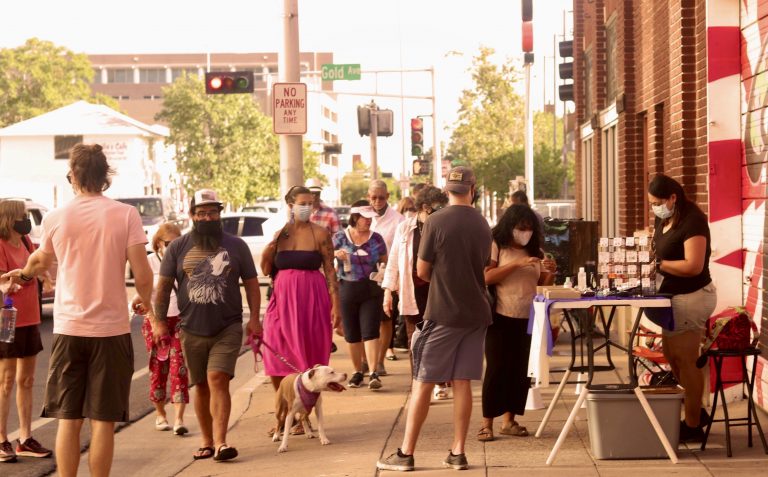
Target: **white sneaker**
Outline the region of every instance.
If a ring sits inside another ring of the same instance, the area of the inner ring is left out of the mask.
[[[446,386],[442,386],[436,385],[433,390],[433,394],[432,398],[437,401],[442,400],[446,400],[450,398],[449,392],[449,388]]]

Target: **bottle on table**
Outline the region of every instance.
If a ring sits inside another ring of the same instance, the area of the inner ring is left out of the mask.
[[[4,301],[4,305],[0,312],[0,342],[13,343],[15,338],[15,333],[17,310],[13,305],[13,301],[11,297],[6,297]]]
[[[585,290],[589,288],[589,284],[587,282],[587,275],[584,267],[580,267],[578,272],[577,279],[577,286],[581,291]]]

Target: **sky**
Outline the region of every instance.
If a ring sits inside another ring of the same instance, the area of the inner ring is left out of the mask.
[[[496,49],[496,62],[512,59],[522,63],[520,0],[399,0],[381,1],[359,0],[299,0],[300,51],[333,51],[335,63],[360,63],[363,70],[435,68],[438,141],[449,143],[451,127],[455,124],[461,91],[472,86],[468,68],[481,45]],[[19,46],[32,36],[48,40],[77,52],[90,54],[279,51],[282,38],[282,0],[230,0],[226,1],[174,0],[99,0],[39,0],[35,2],[4,2],[0,19],[0,48]],[[534,2],[534,41],[535,63],[532,70],[532,105],[535,110],[553,98],[553,36],[563,34],[563,12],[572,10],[572,0],[539,0]],[[378,142],[380,168],[399,174],[404,164],[410,169],[410,149],[408,127],[411,116],[432,114],[429,100],[376,98],[377,105],[395,112],[395,135]],[[423,96],[431,95],[431,82],[427,73],[364,75],[361,81],[335,82],[334,89],[339,92],[390,93]],[[360,138],[356,130],[355,107],[370,101],[372,97],[341,95],[338,100],[340,134],[344,144],[344,153],[361,153],[367,158],[368,147],[367,138]],[[432,147],[432,122],[429,118],[425,122],[425,147]],[[571,20],[567,14],[567,35],[571,36]],[[562,103],[558,103],[558,114],[562,114]],[[546,79],[543,69],[546,55]]]

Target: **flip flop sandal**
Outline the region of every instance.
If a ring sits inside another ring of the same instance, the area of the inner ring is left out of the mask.
[[[300,435],[304,435],[305,434],[305,430],[303,424],[299,423],[292,428],[290,432],[290,435],[294,435],[295,436]]]
[[[478,441],[485,442],[493,441],[494,437],[492,429],[491,429],[487,427],[483,427],[478,431],[477,436]]]
[[[198,460],[207,459],[213,457],[215,451],[213,447],[205,446],[207,447],[200,447],[197,452],[198,453],[193,454],[193,459]]]
[[[523,437],[527,437],[529,434],[526,427],[522,426],[517,423],[513,423],[510,427],[502,427],[500,430],[500,434],[512,436]]]
[[[219,462],[230,460],[236,458],[238,455],[238,451],[234,447],[230,447],[223,443],[219,448],[218,453],[213,456],[213,460]]]

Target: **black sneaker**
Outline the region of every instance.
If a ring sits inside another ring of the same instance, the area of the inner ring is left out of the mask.
[[[12,463],[17,461],[17,457],[12,445],[9,441],[5,441],[0,444],[0,462],[5,463]]]
[[[680,428],[679,443],[687,443],[702,442],[704,438],[704,431],[701,426],[695,427],[691,427],[686,424],[685,421],[681,421]]]
[[[454,455],[450,450],[449,454],[443,462],[444,467],[452,468],[456,470],[465,470],[469,468],[468,462],[464,453],[458,455]]]
[[[386,458],[379,460],[376,465],[378,469],[382,470],[399,471],[414,471],[414,459],[413,455],[404,455],[399,448],[397,451]]]
[[[355,372],[352,376],[347,385],[351,388],[359,388],[362,383],[364,379],[363,373],[359,372]]]
[[[23,442],[17,439],[16,454],[19,456],[42,458],[46,458],[52,456],[52,451],[44,447],[37,441],[34,438],[30,437]]]
[[[377,373],[375,372],[374,372],[370,374],[368,387],[372,390],[377,390],[381,388],[382,387],[382,383]]]

